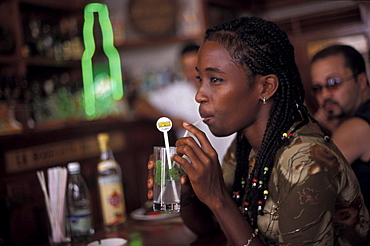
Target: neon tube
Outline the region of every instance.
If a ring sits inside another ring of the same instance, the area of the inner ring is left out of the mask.
[[[121,63],[119,53],[114,46],[114,39],[112,27],[109,16],[107,5],[99,3],[92,3],[85,6],[84,17],[83,36],[85,49],[81,59],[83,84],[84,88],[84,100],[85,112],[88,117],[92,117],[95,113],[95,95],[92,62],[92,58],[95,52],[95,43],[93,30],[94,22],[94,13],[97,13],[100,26],[102,33],[102,43],[104,52],[108,58],[109,63],[110,77],[112,85],[112,95],[114,100],[118,100],[122,98],[124,93],[123,89],[121,67]]]

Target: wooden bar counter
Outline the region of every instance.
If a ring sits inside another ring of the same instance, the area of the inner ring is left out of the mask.
[[[221,232],[216,234],[208,235],[199,238],[185,226],[180,216],[171,218],[155,220],[136,220],[129,217],[127,221],[123,224],[119,230],[115,232],[107,232],[102,229],[97,230],[92,241],[108,238],[123,238],[128,240],[127,246],[222,246],[226,245],[226,239]],[[73,246],[85,246],[87,243],[81,243],[79,244],[73,244]]]
[[[135,245],[139,246],[141,245],[160,246],[189,245],[197,239],[196,235],[189,230],[183,223],[180,217],[176,217],[174,218],[146,221],[135,220],[130,218],[124,223],[118,231],[114,232],[107,232],[102,229],[97,231],[92,241],[107,238],[123,238],[129,241],[127,245]],[[82,246],[85,244],[73,244],[77,246]]]

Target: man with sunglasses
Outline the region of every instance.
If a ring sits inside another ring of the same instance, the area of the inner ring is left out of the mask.
[[[342,152],[352,167],[359,180],[364,197],[366,206],[370,209],[370,95],[369,82],[367,78],[365,62],[361,54],[355,49],[347,45],[332,45],[327,47],[315,54],[311,61],[311,68],[312,90],[319,104],[319,108],[315,115],[320,124],[332,134],[332,140]]]

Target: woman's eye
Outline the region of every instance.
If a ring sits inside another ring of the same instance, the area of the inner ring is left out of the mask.
[[[213,83],[222,82],[223,80],[224,79],[213,77],[209,79],[211,80],[210,81]]]
[[[196,76],[196,78],[200,83],[202,80],[203,79],[199,76]]]

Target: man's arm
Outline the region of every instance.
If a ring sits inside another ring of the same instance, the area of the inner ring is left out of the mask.
[[[340,125],[334,133],[332,137],[333,141],[338,147],[341,151],[349,163],[352,164],[355,160],[360,159],[363,161],[368,161],[370,158],[370,126],[366,121],[358,117],[354,117],[347,120]]]

